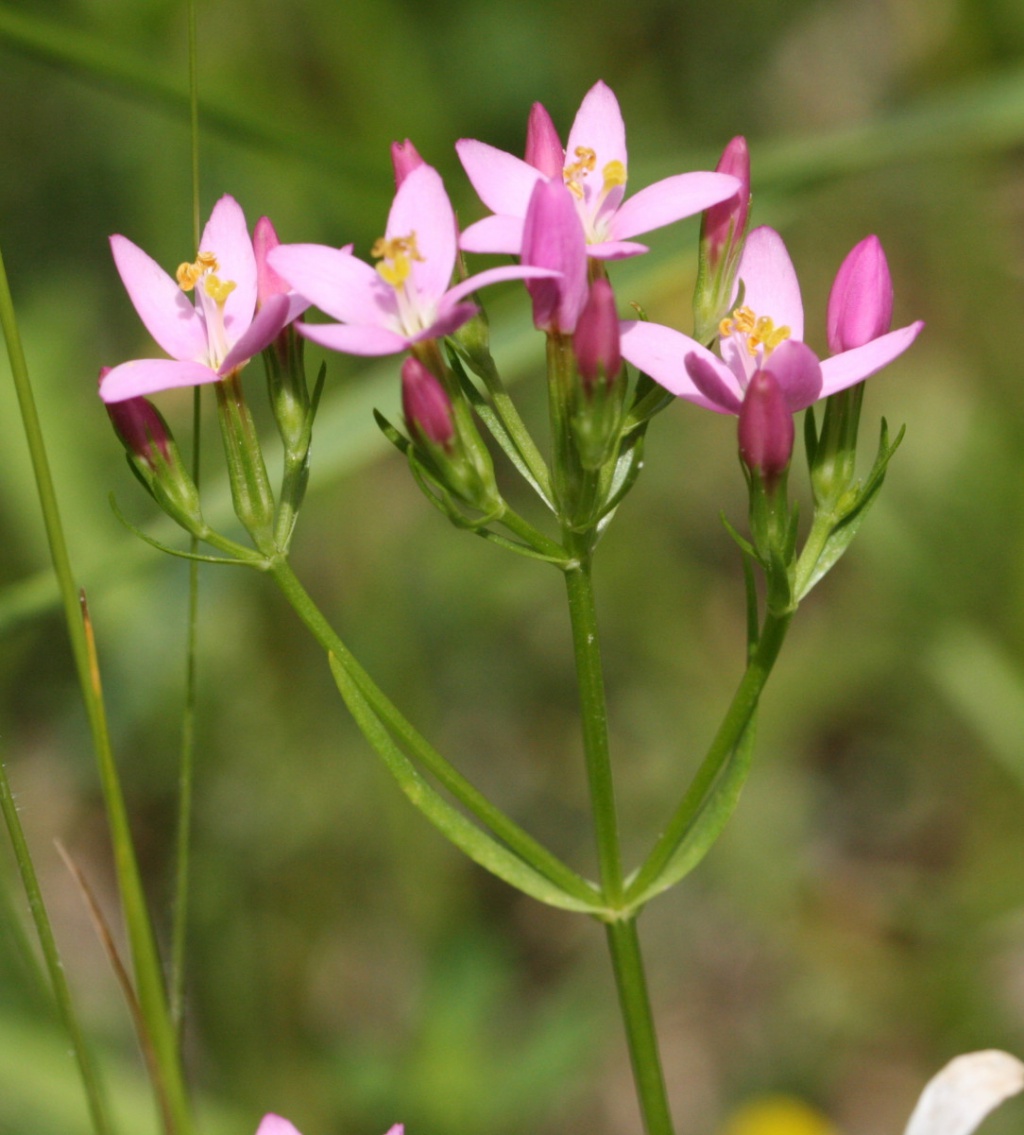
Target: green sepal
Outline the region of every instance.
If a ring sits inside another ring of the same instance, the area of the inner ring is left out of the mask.
[[[549,509],[554,511],[554,506],[549,494],[534,474],[524,457],[521,446],[508,430],[504,421],[468,376],[457,353],[450,350],[449,360],[464,395],[497,444],[523,478]]]
[[[627,437],[616,459],[600,511],[600,515],[602,519],[616,509],[634,485],[643,467],[643,455],[647,422],[642,428],[635,430]]]
[[[831,570],[844,553],[856,535],[868,511],[875,501],[884,481],[888,464],[903,440],[905,427],[901,428],[893,442],[889,444],[887,421],[883,418],[881,423],[879,447],[872,467],[865,481],[852,487],[840,498],[831,514],[815,518],[815,524],[823,523],[829,526],[829,532],[802,587],[796,597],[798,602]]]
[[[442,797],[417,770],[411,761],[401,750],[338,659],[332,653],[329,657],[331,669],[340,693],[356,724],[408,799],[443,836],[477,864],[512,886],[540,902],[560,909],[603,916],[609,913],[598,903],[588,903],[572,895],[542,875],[509,849],[475,825]]]
[[[373,414],[376,423],[387,440],[404,456],[408,456],[412,446],[411,441],[387,419],[384,414],[375,408]]]
[[[758,560],[758,556],[756,550],[751,542],[741,535],[739,531],[734,527],[723,512],[720,515],[720,520],[729,535],[738,546],[745,557],[754,560]]]

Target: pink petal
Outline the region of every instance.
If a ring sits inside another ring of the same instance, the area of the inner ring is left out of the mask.
[[[518,216],[492,215],[470,225],[460,236],[460,246],[464,251],[482,253],[502,253],[519,256],[522,244],[523,218]]]
[[[161,359],[144,359],[130,361],[113,368],[104,376],[100,384],[100,395],[104,402],[118,402],[135,397],[181,387],[194,386],[218,380],[218,375],[209,367],[196,362]]]
[[[394,292],[371,266],[344,251],[317,244],[292,244],[279,246],[268,254],[268,263],[300,294],[330,316],[345,323],[382,325],[395,318],[396,308]]]
[[[376,326],[361,326],[342,324],[316,324],[300,323],[295,326],[303,336],[330,349],[359,356],[380,356],[401,352],[410,345],[410,339],[384,327]]]
[[[524,217],[533,188],[542,175],[537,169],[515,156],[485,143],[464,138],[456,143],[456,151],[470,181],[481,200],[494,214]]]
[[[618,209],[611,222],[610,235],[615,240],[627,239],[696,214],[735,195],[741,184],[739,180],[728,175],[711,172],[695,172],[678,175],[661,180],[645,188],[624,202]]]
[[[805,343],[791,339],[780,344],[762,364],[763,369],[769,370],[775,377],[791,413],[805,408],[823,396],[822,368],[816,355]]]
[[[255,1135],[300,1135],[297,1129],[288,1121],[279,1116],[272,1114],[268,1114],[263,1118]]]
[[[217,373],[223,377],[261,352],[274,341],[287,324],[291,307],[290,298],[287,294],[278,293],[269,297],[259,310],[250,326],[228,352]]]
[[[602,170],[610,162],[619,160],[628,170],[624,123],[617,99],[608,86],[602,81],[598,81],[584,97],[570,132],[566,149],[566,161],[568,165],[576,160],[576,148],[583,147],[594,150],[597,158],[595,171],[591,176],[597,178],[600,184]]]
[[[743,302],[759,316],[766,316],[772,319],[777,327],[788,326],[793,339],[802,340],[804,336],[803,308],[797,277],[790,258],[781,237],[774,229],[764,226],[752,230],[746,241],[737,274],[745,287]]]
[[[412,261],[411,277],[423,307],[434,306],[449,286],[455,263],[457,248],[457,232],[455,216],[440,175],[431,166],[421,165],[407,174],[397,192],[389,216],[386,231],[387,238],[400,238],[415,234],[417,251],[422,259]]]
[[[590,258],[604,260],[619,260],[645,253],[650,250],[646,245],[631,241],[620,241],[616,240],[587,245],[587,253]]]
[[[716,359],[690,352],[685,357],[686,372],[697,390],[707,401],[709,407],[718,411],[739,414],[744,401],[734,392],[735,378],[732,371],[718,363]]]
[[[822,396],[835,393],[861,381],[883,368],[909,348],[925,325],[920,321],[882,336],[862,346],[821,361],[823,381]]]
[[[734,394],[738,408],[740,396],[735,378],[713,354],[694,340],[679,332],[659,324],[640,321],[624,321],[621,325],[621,349],[623,357],[634,366],[673,393],[708,409],[723,412],[723,407],[702,393],[687,372],[684,359],[691,354],[710,361],[711,365],[724,371],[720,376]]]
[[[457,303],[451,304],[443,302],[433,321],[429,327],[411,337],[409,342],[414,343],[429,339],[439,339],[451,334],[477,314],[479,309],[473,303]]]
[[[215,205],[203,233],[199,251],[215,253],[218,263],[216,274],[221,281],[232,281],[236,285],[224,303],[224,322],[227,341],[231,343],[238,339],[251,323],[256,304],[257,290],[257,274],[255,254],[242,209],[230,195],[224,195]]]
[[[555,269],[525,265],[510,265],[486,270],[461,281],[447,292],[443,298],[442,305],[451,304],[487,285],[507,280],[522,279],[555,278],[560,273]]]
[[[205,356],[207,349],[206,331],[191,299],[159,265],[136,245],[123,236],[115,235],[109,239],[115,264],[134,307],[146,328],[160,347],[175,359],[190,360]]]

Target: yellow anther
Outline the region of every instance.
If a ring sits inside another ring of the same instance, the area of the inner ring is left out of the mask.
[[[208,275],[204,281],[204,289],[207,295],[219,305],[223,305],[227,298],[236,287],[236,283],[232,281],[223,281],[215,275]]]
[[[627,173],[625,164],[618,160],[614,160],[607,163],[603,170],[603,175],[604,185],[606,190],[619,185],[624,185],[627,180]]]
[[[746,346],[750,356],[755,356],[760,348],[764,348],[765,355],[769,355],[774,349],[791,336],[791,328],[785,325],[777,327],[772,319],[766,316],[757,316],[750,307],[743,306],[734,310],[731,316],[722,320],[719,325],[719,336],[741,335],[746,337]]]
[[[199,252],[195,261],[191,263],[187,262],[180,264],[176,271],[176,278],[182,290],[187,292],[192,290],[206,272],[216,270],[218,266],[215,254],[211,252]]]
[[[377,266],[377,271],[388,284],[395,288],[401,287],[407,279],[411,271],[413,261],[424,261],[418,250],[414,231],[407,236],[394,238],[381,237],[377,240],[371,250],[371,255],[381,261]]]
[[[566,186],[576,197],[583,198],[582,180],[596,168],[596,152],[589,147],[577,146],[574,152],[577,160],[564,168],[563,175]]]

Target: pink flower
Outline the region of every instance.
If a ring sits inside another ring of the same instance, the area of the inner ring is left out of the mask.
[[[627,178],[627,158],[624,123],[614,93],[601,81],[586,94],[571,129],[566,153],[556,165],[557,135],[545,110],[535,107],[531,115],[526,161],[478,141],[462,139],[455,146],[469,179],[483,202],[495,214],[469,226],[462,235],[461,246],[465,251],[519,254],[522,246],[524,221],[536,181],[559,173],[572,194],[591,258],[618,259],[645,252],[648,248],[629,239],[699,212],[734,195],[740,187],[738,179],[721,173],[699,172],[677,175],[653,184],[623,203]]]
[[[269,345],[292,317],[292,299],[283,293],[270,294],[257,312],[257,261],[241,207],[231,196],[224,196],[217,202],[205,227],[196,261],[179,266],[176,281],[136,245],[121,235],[111,236],[111,247],[117,268],[131,300],[148,331],[171,359],[137,359],[112,368],[103,378],[99,392],[105,402],[115,402],[168,389],[202,384],[222,379],[238,369]]]
[[[681,332],[653,323],[623,322],[622,353],[627,360],[675,394],[710,410],[737,414],[754,373],[769,365],[791,413],[805,408],[816,400],[858,383],[888,365],[911,345],[925,324],[919,321],[887,334],[877,323],[872,323],[873,337],[822,361],[803,342],[803,310],[798,281],[781,237],[772,228],[760,227],[749,234],[737,273],[744,286],[743,304],[720,324],[720,357]],[[858,293],[858,304],[880,310],[885,304],[867,283]]]
[[[300,1135],[297,1129],[288,1121],[274,1114],[267,1114],[261,1122],[255,1135]],[[404,1135],[404,1126],[396,1123],[385,1135]]]
[[[449,335],[476,314],[476,307],[462,299],[483,286],[503,280],[554,276],[551,270],[518,266],[501,267],[482,272],[449,288],[457,254],[457,232],[455,216],[438,172],[425,163],[405,172],[394,199],[384,236],[373,246],[376,268],[345,252],[315,244],[282,245],[268,253],[268,263],[301,294],[339,323],[297,325],[303,336],[331,349],[362,356],[375,356],[401,352],[420,342]]]

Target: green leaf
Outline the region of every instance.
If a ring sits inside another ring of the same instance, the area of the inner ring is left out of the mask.
[[[894,441],[889,445],[887,424],[884,417],[881,424],[879,448],[874,464],[864,483],[851,492],[849,503],[842,504],[834,520],[832,529],[824,544],[807,582],[796,597],[798,603],[831,570],[852,542],[883,484],[888,464],[901,443],[905,434],[905,426],[901,428]]]
[[[409,800],[442,835],[480,866],[529,896],[556,908],[599,915],[607,913],[600,905],[585,902],[569,894],[528,865],[511,851],[475,825],[443,798],[415,768],[411,761],[403,754],[339,660],[333,654],[329,657],[332,672],[341,694],[356,723]]]
[[[718,838],[737,807],[742,789],[749,774],[753,756],[756,727],[756,716],[752,716],[732,752],[695,811],[675,852],[662,870],[638,896],[630,896],[630,904],[638,909],[656,896],[676,884],[698,865]]]

